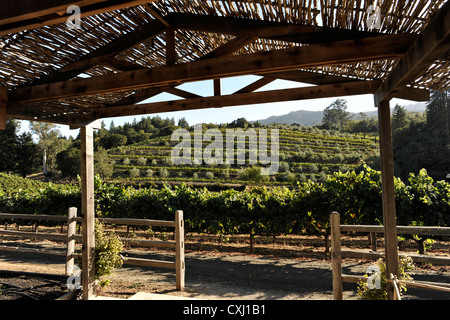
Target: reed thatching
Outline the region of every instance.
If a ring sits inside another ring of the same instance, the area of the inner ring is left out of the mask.
[[[379,33],[388,34],[410,33],[419,35],[446,0],[358,0],[354,1],[346,0],[214,0],[207,1],[191,0],[154,1],[156,2],[98,14],[82,18],[82,30],[68,30],[66,23],[40,27],[0,36],[0,85],[12,90],[33,84],[36,80],[59,69],[132,31],[137,29],[153,20],[160,20],[164,22],[164,17],[172,13],[189,13],[213,16],[249,19],[352,30],[367,31],[368,8],[372,5],[380,6],[382,18]],[[34,110],[36,119],[47,119],[55,115],[82,114],[94,109],[112,105],[143,89],[104,93],[54,101],[28,103],[27,110]],[[236,37],[230,34],[193,31],[179,29],[175,35],[177,59],[178,64],[196,61]],[[114,59],[139,67],[153,68],[166,65],[166,42],[164,32],[117,54]],[[365,80],[384,79],[396,64],[396,59],[384,60],[304,69],[310,72]],[[450,68],[448,59],[438,61],[410,85],[414,87],[437,90],[450,89]],[[303,46],[308,44],[266,39],[255,39],[232,54],[239,55],[290,48],[294,46]],[[101,62],[76,77],[96,77],[125,71],[111,63]]]

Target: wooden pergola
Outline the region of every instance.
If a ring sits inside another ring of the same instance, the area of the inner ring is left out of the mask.
[[[393,97],[428,102],[431,90],[450,89],[450,3],[444,0],[367,0],[344,1],[324,0],[170,0],[164,1],[136,0],[2,0],[0,4],[0,128],[4,129],[7,118],[42,121],[79,127],[82,147],[82,176],[83,260],[82,273],[83,299],[89,299],[93,295],[94,255],[93,129],[98,119],[121,116],[308,99],[365,94],[373,94],[379,117],[382,166],[383,202],[387,272],[398,275],[398,261],[395,201],[389,102]],[[258,75],[258,80],[232,94],[224,95],[221,91],[221,79],[242,75]],[[212,79],[214,96],[204,97],[178,88],[182,83]],[[310,84],[308,87],[254,92],[278,78]],[[167,92],[179,96],[181,100],[148,103],[141,102],[162,92]],[[66,10],[71,5],[78,6],[81,19]],[[78,21],[80,28],[69,28],[68,21]],[[367,23],[378,17],[376,29]]]

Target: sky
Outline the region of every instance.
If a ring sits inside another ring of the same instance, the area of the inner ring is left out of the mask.
[[[347,96],[318,99],[249,105],[232,107],[215,108],[142,115],[142,116],[133,116],[109,118],[102,119],[108,129],[112,120],[116,126],[122,125],[126,122],[131,123],[135,117],[138,122],[143,116],[154,116],[158,115],[162,118],[174,118],[176,124],[179,118],[185,117],[190,125],[201,123],[228,123],[238,118],[244,117],[249,121],[262,120],[274,115],[283,115],[293,111],[301,110],[318,111],[322,111],[334,101],[339,98],[347,100],[348,112],[366,112],[375,110],[372,94],[367,95]],[[230,94],[255,81],[260,78],[257,76],[243,76],[237,77],[222,79],[222,95]],[[203,96],[213,96],[213,85],[212,80],[181,84],[178,88]],[[258,91],[275,90],[309,86],[303,83],[281,80],[277,80],[257,90]],[[144,103],[173,100],[177,100],[182,98],[166,93],[163,93],[140,103]],[[62,135],[67,137],[71,136],[76,137],[80,129],[71,130],[65,125],[60,125],[59,129]],[[391,100],[391,107],[398,103],[403,106],[416,103],[415,101],[396,99]],[[28,131],[28,121],[22,121],[21,131]]]

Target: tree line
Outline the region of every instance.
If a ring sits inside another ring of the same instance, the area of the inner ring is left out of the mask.
[[[433,92],[425,114],[409,112],[399,105],[395,106],[392,117],[395,175],[406,181],[410,172],[417,172],[422,168],[426,168],[430,175],[437,180],[445,179],[450,167],[450,90],[442,92]],[[48,181],[56,172],[64,177],[74,178],[80,173],[80,138],[63,137],[54,125],[48,123],[30,122],[30,128],[28,132],[19,133],[20,122],[8,119],[5,131],[0,131],[0,172],[12,172],[25,176],[41,171]],[[121,146],[134,144],[158,137],[170,135],[177,128],[192,128],[184,117],[175,122],[174,118],[162,118],[157,115],[152,117],[148,116],[120,126],[115,126],[113,121],[107,129],[103,121],[101,129],[94,131],[95,169],[105,179],[113,174],[113,166],[108,160],[107,150]],[[358,120],[352,119],[347,109],[347,101],[338,99],[325,109],[322,123],[316,127],[322,129],[337,130],[342,132],[372,134],[376,136],[378,129],[378,117],[370,117],[361,112]],[[228,128],[250,128],[267,127],[257,122],[252,123],[243,118],[239,118],[231,122],[220,125],[204,124],[205,129],[209,127]],[[374,169],[380,169],[376,159],[373,159]]]
[[[445,91],[433,91],[425,113],[411,112],[406,111],[403,107],[397,104],[392,112],[391,121],[395,175],[406,181],[410,172],[418,173],[420,169],[426,168],[431,177],[442,181],[450,172],[450,90]],[[324,115],[320,127],[326,129],[333,129],[348,132],[378,133],[378,122],[377,117],[370,117],[360,112],[360,120],[352,120],[345,100],[338,99],[324,110]]]

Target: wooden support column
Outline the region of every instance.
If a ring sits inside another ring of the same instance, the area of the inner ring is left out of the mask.
[[[80,128],[81,152],[81,168],[82,190],[82,196],[81,200],[82,204],[82,298],[86,300],[90,299],[94,294],[95,260],[95,235],[94,231],[95,227],[94,180],[94,159],[93,136],[93,130],[92,126],[85,126]]]
[[[177,58],[176,52],[175,31],[173,28],[168,28],[166,31],[166,62],[167,66],[171,66],[176,64]]]
[[[332,212],[330,216],[331,236],[331,241],[332,249],[331,253],[332,263],[332,271],[333,293],[333,300],[343,300],[343,292],[342,269],[341,239],[340,222],[340,216],[338,212]]]
[[[5,130],[6,128],[6,118],[7,120],[6,114],[7,94],[7,89],[4,87],[0,87],[0,130]]]
[[[378,105],[379,133],[380,139],[380,148],[382,171],[382,202],[384,227],[385,245],[385,254],[387,275],[392,274],[398,277],[398,248],[396,218],[395,196],[394,189],[394,172],[393,153],[390,114],[390,105],[389,101],[381,101]],[[394,299],[394,293],[392,284],[388,283],[388,299]]]
[[[214,92],[214,96],[221,96],[221,79],[219,78],[215,78],[217,79],[213,79]]]
[[[71,207],[68,211],[68,221],[67,242],[66,265],[66,275],[72,275],[74,272],[74,262],[75,244],[76,224],[77,208],[75,207]]]

